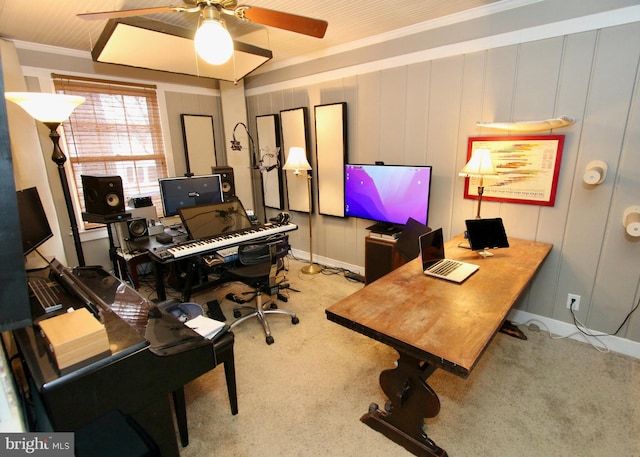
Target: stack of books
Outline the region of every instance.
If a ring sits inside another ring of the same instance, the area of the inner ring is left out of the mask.
[[[385,233],[373,232],[373,231],[368,234],[372,237],[389,240],[392,241],[396,241],[399,237],[401,233],[402,232],[389,233]]]

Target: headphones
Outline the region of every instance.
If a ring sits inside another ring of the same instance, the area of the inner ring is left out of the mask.
[[[276,223],[281,224],[288,224],[290,221],[290,214],[286,212],[280,212],[276,217],[275,219]]]

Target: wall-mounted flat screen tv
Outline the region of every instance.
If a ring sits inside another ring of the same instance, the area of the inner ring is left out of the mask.
[[[213,174],[211,175],[205,175],[186,177],[163,178],[159,180],[160,190],[164,216],[167,217],[179,215],[178,209],[182,208],[205,204],[222,203],[223,197],[221,178],[220,174]]]
[[[432,170],[431,166],[385,165],[348,164],[345,167],[345,215],[374,221],[377,223],[367,229],[377,232],[398,232],[410,217],[423,224],[428,226],[428,216]]]

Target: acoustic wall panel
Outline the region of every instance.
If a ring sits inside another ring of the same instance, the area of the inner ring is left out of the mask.
[[[344,217],[344,198],[345,176],[344,168],[347,160],[347,140],[346,103],[339,103],[315,106],[316,156],[318,183],[318,209],[320,214]]]

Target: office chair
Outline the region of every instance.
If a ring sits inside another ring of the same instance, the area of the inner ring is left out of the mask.
[[[288,234],[280,234],[263,241],[245,243],[240,245],[238,249],[238,258],[235,265],[227,270],[231,277],[254,288],[248,301],[255,300],[255,306],[239,306],[234,308],[234,315],[237,319],[230,325],[231,329],[252,317],[256,317],[262,325],[266,336],[266,343],[271,345],[274,341],[265,314],[280,314],[290,316],[292,324],[298,324],[299,320],[295,313],[278,309],[277,305],[271,297],[279,294],[279,290],[284,287],[284,258],[290,249],[288,241]],[[248,309],[252,312],[241,317],[242,309]],[[269,298],[264,300],[266,294]]]

